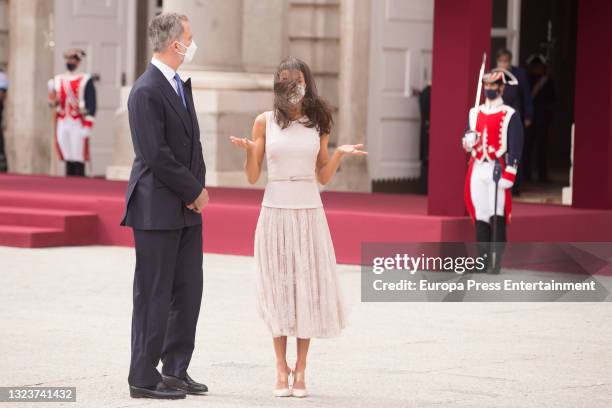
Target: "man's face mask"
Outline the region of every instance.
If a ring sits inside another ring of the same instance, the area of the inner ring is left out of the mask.
[[[190,63],[193,59],[197,49],[197,45],[196,45],[194,40],[193,39],[191,43],[189,46],[185,46],[185,45],[178,41],[177,42],[179,45],[185,48],[185,52],[183,53],[177,51],[179,54],[184,56],[184,62]]]
[[[499,89],[485,89],[485,95],[487,99],[492,100],[496,99],[499,95]]]
[[[289,97],[289,101],[290,103],[295,105],[299,103],[304,97],[306,92],[306,88],[305,84],[300,83],[296,85],[295,90]]]
[[[77,64],[72,62],[67,62],[66,65],[67,70],[71,72],[77,69]]]

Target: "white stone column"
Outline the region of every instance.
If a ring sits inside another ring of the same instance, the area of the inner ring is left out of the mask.
[[[225,0],[172,0],[164,2],[164,11],[174,11],[186,14],[190,20],[193,33],[199,48],[192,64],[181,67],[181,77],[192,79],[193,95],[199,123],[207,171],[207,185],[248,186],[243,172],[244,152],[229,144],[229,135],[250,136],[254,120],[258,114],[270,109],[273,101],[272,87],[273,83],[272,72],[269,67],[278,64],[258,63],[281,53],[267,47],[278,48],[280,30],[278,21],[283,21],[282,17],[273,7],[279,1]],[[245,71],[245,55],[250,72]],[[258,73],[252,68],[270,70]],[[265,181],[265,176],[260,179],[260,187]],[[270,16],[279,19],[272,23]]]
[[[7,128],[5,133],[6,149],[9,166],[9,171],[20,173],[42,173],[46,174],[50,173],[52,135],[51,112],[47,104],[47,82],[53,75],[53,50],[48,47],[51,17],[53,13],[53,1],[41,0],[17,1],[9,1],[9,64],[8,68],[9,82],[8,98],[5,113],[5,121]]]
[[[339,101],[338,124],[339,128],[338,145],[349,144],[365,144],[366,139],[368,103],[369,49],[371,6],[370,0],[342,0],[340,6],[341,11],[340,44]],[[371,192],[371,182],[368,172],[366,157],[345,157],[339,171],[330,185],[329,189],[338,190]]]
[[[575,124],[573,123],[571,129],[571,146],[569,178],[569,186],[562,187],[562,197],[561,201],[563,205],[572,206],[573,180],[573,173],[574,151]]]
[[[287,56],[289,41],[287,29],[288,0],[244,0],[242,30],[242,65],[246,72],[273,73],[282,59]]]
[[[242,38],[243,0],[164,0],[163,7],[164,12],[175,12],[184,14],[189,18],[194,38],[198,46],[198,50],[192,63],[185,65],[184,70],[192,70],[196,69],[210,71],[242,71]]]
[[[191,78],[194,101],[199,124],[207,171],[207,185],[248,186],[243,171],[244,153],[229,143],[229,135],[250,136],[253,122],[258,114],[271,109],[273,100],[273,70],[283,54],[284,38],[284,23],[283,12],[287,0],[165,0],[164,12],[179,12],[188,16],[198,49],[192,63],[182,66],[179,72],[183,79]],[[126,178],[133,153],[127,153],[125,143],[117,143],[113,166],[107,172],[108,178]],[[118,111],[117,140],[129,140],[129,129],[126,125],[126,111]],[[263,176],[259,185],[266,181]],[[129,92],[123,91],[124,98]]]

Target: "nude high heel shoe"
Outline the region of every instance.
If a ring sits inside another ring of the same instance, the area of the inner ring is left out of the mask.
[[[281,388],[275,388],[273,392],[274,397],[288,397],[292,395],[291,389],[289,387],[289,377],[293,374],[292,370],[288,370],[290,371],[287,374],[287,387]],[[277,377],[280,377],[281,374],[278,373],[278,370],[277,372]]]
[[[308,392],[306,388],[307,387],[302,388],[298,388],[292,387],[292,396],[295,397],[299,398],[303,398],[308,396]],[[305,385],[305,373],[304,371],[300,372],[292,371],[293,377],[293,384],[298,381],[303,382]]]

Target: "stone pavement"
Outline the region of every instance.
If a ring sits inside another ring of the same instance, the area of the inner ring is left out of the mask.
[[[209,385],[210,395],[166,402],[128,398],[127,378],[129,358],[132,274],[134,262],[133,249],[114,247],[80,247],[31,250],[0,247],[0,386],[77,386],[77,403],[0,403],[9,407],[138,407],[142,406],[203,407],[477,407],[612,407],[612,303],[360,303],[360,270],[353,266],[339,266],[340,279],[351,310],[349,326],[338,339],[313,340],[307,376],[311,396],[306,399],[273,399],[274,365],[271,340],[254,307],[253,258],[205,254],[205,291],[194,356],[189,374]],[[290,346],[293,361],[295,340],[291,339]]]

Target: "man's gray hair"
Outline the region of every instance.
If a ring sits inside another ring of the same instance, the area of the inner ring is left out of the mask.
[[[171,13],[162,13],[153,18],[148,27],[148,34],[152,44],[153,52],[163,52],[169,44],[170,44],[174,41],[179,41],[184,31],[183,22],[188,20],[187,16],[177,13]]]

